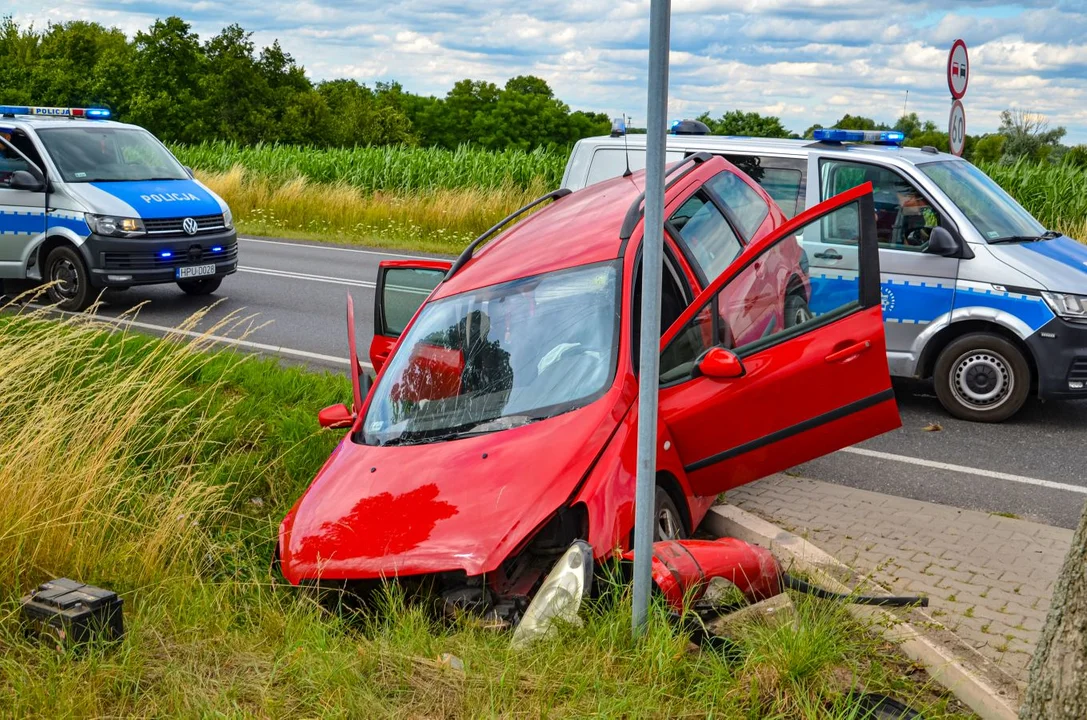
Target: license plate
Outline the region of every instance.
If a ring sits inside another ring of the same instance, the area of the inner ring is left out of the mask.
[[[180,267],[176,269],[176,278],[183,279],[191,278],[214,275],[216,271],[216,264],[203,265],[184,267]]]

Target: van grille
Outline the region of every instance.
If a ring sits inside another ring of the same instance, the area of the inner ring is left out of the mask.
[[[163,258],[158,251],[124,252],[103,252],[103,269],[108,270],[148,270],[173,268],[201,263],[221,263],[236,260],[238,253],[237,244],[225,247],[222,252],[213,252],[209,249],[192,250],[191,252],[175,251],[171,257]]]
[[[184,216],[175,218],[144,219],[144,226],[149,234],[185,234],[183,228]],[[201,216],[193,216],[198,228],[197,234],[217,231],[225,229],[224,218],[222,214]]]
[[[1068,380],[1074,382],[1082,382],[1087,383],[1087,357],[1074,359],[1071,365],[1068,376]]]

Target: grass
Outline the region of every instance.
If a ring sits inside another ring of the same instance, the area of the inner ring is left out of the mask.
[[[794,631],[752,624],[742,628],[735,657],[696,651],[655,606],[649,633],[640,643],[629,639],[629,598],[620,592],[586,605],[583,628],[563,627],[556,638],[519,653],[509,649],[509,636],[461,622],[441,623],[390,586],[380,604],[354,616],[328,615],[305,593],[276,581],[268,566],[278,522],[341,436],[317,429],[315,410],[349,397],[347,379],[224,352],[207,352],[201,342],[164,341],[121,332],[105,333],[84,316],[58,323],[38,314],[14,317],[8,312],[0,320],[0,545],[0,709],[3,716],[290,717],[472,717],[487,716],[856,718],[845,693],[854,686],[893,695],[924,708],[927,718],[966,717],[895,652],[857,624],[837,605],[797,597],[798,625]],[[122,643],[57,654],[22,637],[16,600],[37,582],[63,574],[123,593],[127,634]],[[233,316],[212,332],[240,334],[252,320]],[[463,673],[440,660],[448,652],[463,661]]]

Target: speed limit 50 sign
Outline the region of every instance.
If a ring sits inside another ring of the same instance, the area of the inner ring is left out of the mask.
[[[961,101],[956,98],[952,104],[949,120],[949,137],[950,149],[953,154],[957,156],[961,156],[964,150],[966,134],[966,123],[964,107]]]

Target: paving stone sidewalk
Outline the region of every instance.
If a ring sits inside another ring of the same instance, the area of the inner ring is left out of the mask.
[[[1022,684],[1027,680],[1027,669],[1046,616],[1052,591],[1074,532],[1027,521],[871,492],[803,478],[778,475],[727,493],[727,501],[801,536],[897,594],[927,594],[930,599],[929,614]]]

